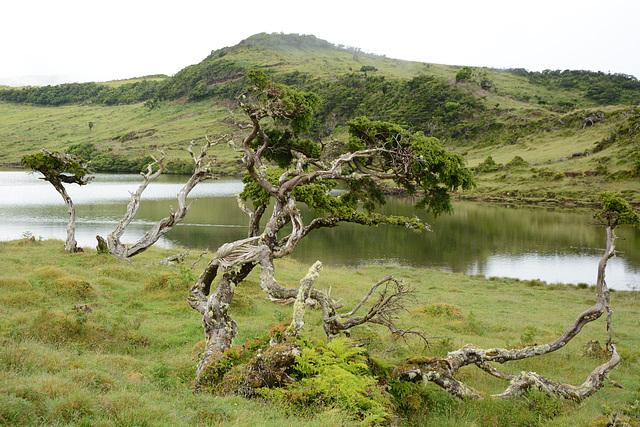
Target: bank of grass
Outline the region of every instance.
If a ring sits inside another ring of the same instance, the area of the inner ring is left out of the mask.
[[[233,127],[223,121],[229,119],[229,114],[226,106],[213,102],[186,103],[178,102],[150,110],[142,104],[115,106],[74,105],[54,107],[31,106],[0,103],[0,144],[3,148],[0,158],[0,165],[18,167],[24,154],[31,154],[44,148],[49,150],[66,151],[72,146],[92,144],[101,152],[128,160],[138,159],[157,154],[157,149],[165,148],[168,160],[190,160],[190,156],[186,149],[191,141],[195,141],[196,146],[205,144],[205,135],[217,136],[229,132]],[[215,159],[216,173],[221,175],[237,173],[236,153],[225,144],[209,149],[209,154]]]
[[[186,292],[203,265],[204,260],[194,269],[150,265],[169,254],[167,250],[153,249],[135,258],[132,265],[87,248],[84,253],[63,254],[63,242],[22,240],[0,243],[0,424],[7,425],[284,425],[351,425],[354,421],[338,409],[326,408],[304,414],[261,400],[193,394],[192,385],[198,353],[202,346],[201,317],[185,303]],[[353,339],[366,343],[373,356],[394,363],[411,355],[440,356],[469,342],[483,347],[516,346],[547,342],[558,336],[581,311],[595,303],[594,290],[586,286],[548,285],[538,281],[521,281],[388,266],[372,266],[357,269],[324,268],[315,286],[327,289],[349,309],[373,283],[390,274],[415,286],[418,298],[400,318],[402,324],[423,329],[431,339],[430,347],[397,345],[388,353],[389,335],[383,330],[366,326],[353,331]],[[614,332],[623,361],[610,375],[624,390],[609,385],[582,404],[557,402],[534,393],[510,402],[460,402],[430,384],[397,414],[394,425],[604,425],[616,417],[636,425],[640,420],[640,337],[637,333],[640,301],[638,292],[613,292]],[[587,340],[607,341],[604,321],[588,325],[575,340],[558,352],[538,359],[509,364],[500,369],[512,373],[530,369],[554,380],[580,384],[594,367],[604,361],[603,355],[589,355],[583,350]],[[291,308],[266,301],[258,285],[257,270],[239,287],[230,312],[238,325],[237,344],[263,335],[270,327],[288,320]],[[501,392],[506,384],[468,366],[459,375],[463,381],[488,393]],[[296,286],[308,267],[287,259],[277,262],[277,278],[285,285]],[[305,321],[305,335],[321,339],[323,334],[318,312],[310,310]]]

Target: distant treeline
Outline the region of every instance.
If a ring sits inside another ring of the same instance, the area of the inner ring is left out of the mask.
[[[543,86],[552,89],[562,89],[567,90],[576,89],[584,93],[585,97],[600,105],[623,104],[632,105],[640,103],[640,81],[634,76],[618,73],[613,74],[581,70],[545,70],[541,72],[531,72],[521,68],[517,69],[508,69],[511,73],[528,78],[530,83]]]
[[[75,83],[52,86],[15,88],[0,90],[0,100],[16,103],[49,106],[56,106],[72,104],[89,104],[118,105],[142,102],[154,98],[161,84],[161,81],[145,80],[113,86],[93,82],[87,83]]]
[[[90,166],[93,170],[101,172],[138,173],[145,170],[147,166],[154,161],[152,157],[147,156],[136,158],[126,158],[120,155],[110,152],[101,151],[93,143],[87,142],[82,142],[69,147],[67,152],[80,157],[91,162]],[[193,162],[179,159],[174,159],[165,163],[165,173],[172,174],[191,174],[194,169]]]

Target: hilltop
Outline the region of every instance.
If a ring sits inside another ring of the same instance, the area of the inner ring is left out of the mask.
[[[477,169],[479,188],[461,197],[538,203],[589,204],[599,190],[616,189],[633,203],[640,203],[640,192],[635,184],[640,170],[640,159],[637,140],[640,132],[640,82],[630,75],[573,70],[532,72],[522,69],[489,69],[405,61],[361,52],[358,48],[335,45],[310,35],[259,33],[236,45],[213,51],[202,62],[187,67],[173,76],[158,75],[105,83],[89,83],[15,89],[0,88],[0,166],[16,166],[23,155],[44,148],[75,152],[91,159],[95,169],[106,171],[138,171],[158,147],[165,147],[172,160],[170,171],[179,174],[190,170],[185,149],[189,142],[213,134],[236,131],[228,110],[246,85],[246,73],[253,68],[262,68],[274,81],[314,91],[323,102],[315,117],[310,136],[339,150],[346,137],[344,123],[359,115],[396,122],[414,131],[420,131],[443,140],[447,147],[466,156],[469,165]],[[220,175],[238,174],[238,157],[230,150],[221,146],[215,153]]]

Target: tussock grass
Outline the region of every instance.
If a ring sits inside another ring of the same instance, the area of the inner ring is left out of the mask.
[[[192,385],[197,359],[204,343],[200,316],[185,303],[188,286],[199,272],[183,268],[149,265],[169,254],[168,250],[152,249],[128,264],[86,248],[84,254],[63,254],[60,241],[26,242],[0,242],[0,424],[13,425],[53,424],[76,425],[265,425],[303,426],[350,425],[353,421],[343,411],[332,409],[293,415],[263,400],[193,394]],[[437,357],[468,343],[484,347],[515,347],[552,340],[572,322],[576,315],[593,303],[593,288],[564,285],[551,287],[542,283],[466,275],[390,266],[370,266],[356,269],[324,268],[315,286],[328,290],[350,310],[373,283],[391,274],[410,283],[417,291],[417,298],[400,317],[401,324],[422,329],[431,337],[429,347],[416,342],[402,343],[389,350],[389,333],[371,325],[354,330],[351,338],[367,345],[373,357],[391,364],[412,356]],[[633,402],[640,397],[640,338],[637,333],[639,295],[633,292],[613,292],[614,332],[623,360],[610,376],[625,387],[621,390],[608,386],[581,405],[559,402],[534,393],[510,402],[458,402],[431,384],[419,391],[409,390],[396,425],[588,425],[630,413],[634,422]],[[498,367],[509,373],[532,370],[553,379],[578,385],[605,356],[585,351],[587,340],[607,341],[603,320],[587,326],[579,336],[561,351],[539,358]],[[261,336],[274,325],[289,321],[292,307],[269,303],[260,288],[258,270],[238,286],[231,313],[238,325],[237,345]],[[460,372],[461,380],[488,393],[502,392],[506,384],[469,366]],[[297,286],[309,266],[282,259],[276,263],[276,277],[282,285]],[[323,340],[319,311],[309,309],[305,318],[305,335]],[[88,283],[93,291],[85,295],[69,283]]]

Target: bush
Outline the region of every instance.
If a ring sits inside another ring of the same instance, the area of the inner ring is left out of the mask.
[[[525,167],[529,166],[529,163],[524,160],[521,156],[514,156],[514,158],[505,165],[508,168],[516,168]]]
[[[499,170],[503,168],[503,165],[495,162],[490,154],[485,160],[474,168],[473,168],[475,172],[479,173],[483,173],[494,172]]]
[[[464,67],[460,70],[459,70],[455,77],[456,81],[456,83],[466,82],[471,80],[473,75],[473,70],[469,67]]]

